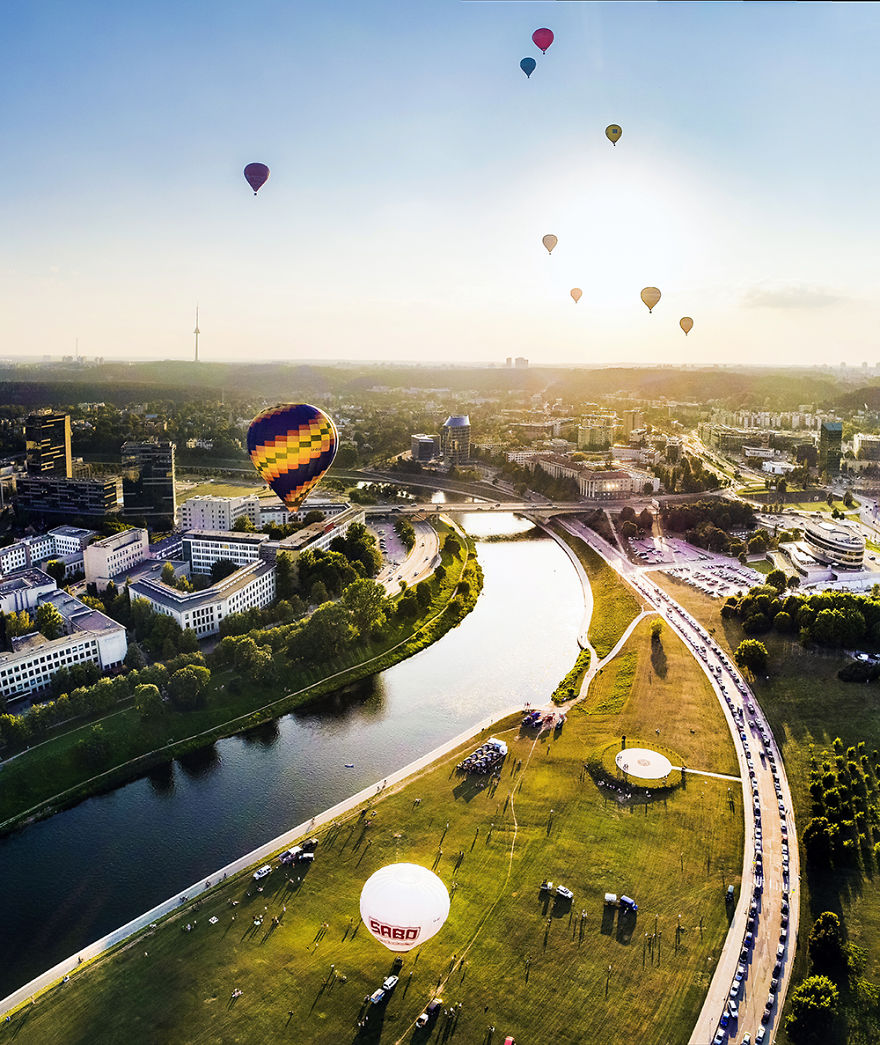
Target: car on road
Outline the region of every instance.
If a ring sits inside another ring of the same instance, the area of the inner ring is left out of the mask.
[[[719,1029],[716,1034],[713,1040],[712,1045],[723,1045],[726,1038],[726,1031]]]
[[[738,1006],[735,1001],[731,999],[728,1003],[728,1010],[730,1017],[734,1020],[738,1020]]]
[[[763,1045],[766,1037],[766,1027],[761,1027],[757,1032],[755,1039],[755,1045]]]
[[[726,1028],[729,1024],[730,1018],[729,1014],[726,1009],[722,1014],[719,1021],[722,1028]]]
[[[751,1045],[752,1039],[750,1033],[746,1033],[742,1040],[741,1045]]]

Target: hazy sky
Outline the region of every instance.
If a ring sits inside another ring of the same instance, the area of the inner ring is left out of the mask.
[[[199,301],[202,358],[493,360],[524,354],[535,362],[855,362],[880,360],[880,135],[880,6],[869,4],[707,4],[481,2],[477,0],[263,0],[257,5],[228,0],[32,0],[4,4],[0,40],[0,356],[72,353],[118,357],[184,358],[192,353],[193,311]],[[268,163],[272,176],[255,200],[241,174],[250,160]],[[557,38],[543,58],[529,39],[540,25],[552,28]],[[664,297],[651,316],[638,299],[643,285],[658,285]],[[624,127],[616,148],[603,135],[611,121]],[[548,231],[560,239],[551,258],[540,243]],[[518,65],[529,54],[539,63],[528,80]],[[677,325],[684,314],[696,322],[687,340]],[[574,285],[585,291],[577,306],[568,295]]]

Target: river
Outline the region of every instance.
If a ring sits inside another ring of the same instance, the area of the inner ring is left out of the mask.
[[[485,583],[476,607],[460,625],[429,648],[374,677],[238,737],[228,739],[0,840],[0,876],[6,909],[0,924],[0,998],[62,959],[221,866],[427,752],[496,711],[518,701],[544,702],[573,662],[584,603],[580,583],[565,553],[549,538],[478,544]],[[465,528],[477,536],[515,532],[526,524],[517,518],[474,513],[460,517]]]

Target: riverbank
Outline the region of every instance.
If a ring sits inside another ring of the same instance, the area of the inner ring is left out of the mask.
[[[117,762],[84,777],[85,768],[77,759],[77,743],[92,728],[93,722],[60,736],[1,766],[3,789],[0,799],[0,835],[74,805],[88,797],[109,791],[182,755],[195,751],[313,702],[342,687],[349,686],[421,651],[458,625],[475,606],[483,583],[473,541],[463,541],[460,553],[443,553],[446,576],[435,584],[434,599],[412,623],[400,626],[388,641],[363,645],[345,656],[351,663],[337,661],[331,674],[316,679],[313,672],[305,671],[306,685],[273,697],[256,707],[248,706],[248,689],[236,684],[230,672],[214,676],[207,709],[145,722],[131,706],[103,720],[110,744],[109,760],[115,757]]]
[[[561,732],[537,736],[505,718],[426,756],[422,770],[411,765],[345,803],[269,844],[276,851],[305,834],[318,836],[315,865],[302,875],[274,869],[260,893],[237,861],[222,884],[198,885],[200,907],[177,903],[142,917],[138,933],[92,961],[55,967],[31,1005],[24,987],[10,1029],[19,1045],[113,1041],[150,1035],[189,1042],[338,1041],[409,1041],[416,1016],[433,995],[461,1007],[456,1028],[463,1040],[480,1041],[489,1025],[527,1041],[577,1042],[602,1039],[612,1045],[639,1039],[684,1040],[728,926],[716,882],[706,877],[706,864],[731,867],[741,846],[741,829],[727,810],[726,782],[714,781],[636,806],[611,801],[582,769],[585,753],[597,743],[596,721],[576,707]],[[452,892],[450,917],[440,934],[405,960],[398,988],[358,1034],[356,1023],[365,1016],[362,1001],[389,974],[392,957],[359,926],[357,900],[362,883],[376,868],[397,859],[433,866]],[[455,764],[485,736],[498,733],[510,744],[510,754],[497,785],[455,773]],[[599,740],[610,742],[625,722],[628,733],[647,732],[660,696],[645,689],[635,693],[622,718],[610,716]],[[602,904],[605,890],[633,894],[641,904],[637,926]],[[708,701],[700,713],[700,745],[724,740],[718,707]],[[544,877],[565,883],[576,896],[571,906],[538,890]],[[693,736],[683,727],[675,746],[690,763],[698,760]],[[640,925],[662,934],[647,948]],[[263,847],[248,858],[263,862],[271,850]],[[688,912],[680,934],[676,929],[681,911]]]

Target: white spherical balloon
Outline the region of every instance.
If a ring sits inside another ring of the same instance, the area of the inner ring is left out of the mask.
[[[369,931],[379,942],[394,951],[407,951],[431,938],[439,931],[448,916],[450,905],[449,894],[441,879],[427,868],[411,863],[395,863],[379,869],[365,882],[360,899],[361,918]]]

